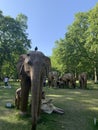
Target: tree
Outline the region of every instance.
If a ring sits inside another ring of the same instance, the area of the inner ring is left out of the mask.
[[[91,60],[93,67],[95,78],[95,83],[97,83],[98,82],[97,78],[98,72],[98,3],[93,9],[89,11],[88,19],[88,23],[89,27],[86,32],[87,38],[86,37],[86,42],[85,46],[89,55],[90,58],[91,56]]]
[[[0,75],[9,74],[14,74],[15,76],[15,72],[16,64],[17,60],[20,54],[25,53],[29,48],[30,50],[31,45],[31,41],[32,40],[28,39],[28,34],[26,33],[27,25],[27,18],[24,14],[23,16],[22,14],[17,16],[16,19],[12,18],[9,16],[3,16],[2,11],[0,13],[0,66],[1,70],[0,71]],[[10,69],[10,73],[9,72]],[[3,76],[0,76],[1,77]]]
[[[19,14],[18,16],[17,14],[16,21],[19,22],[20,25],[22,30],[25,31],[26,31],[27,27],[28,29],[27,24],[27,20],[28,20],[27,16],[23,15],[24,14]]]
[[[68,30],[65,35],[64,39],[58,41],[56,46],[53,51],[53,57],[54,57],[52,62],[54,63],[55,62],[54,66],[58,69],[62,72],[63,70],[67,72],[73,72],[77,74],[84,71],[88,72],[91,76],[94,71],[95,77],[95,82],[97,82],[98,68],[98,28],[97,30],[98,26],[98,3],[95,7],[87,12],[80,12],[75,15],[75,19],[73,23],[68,28]],[[61,52],[60,50],[62,47],[62,43],[64,47],[64,48]],[[62,66],[61,68],[63,68],[62,71],[61,71],[60,67],[61,66]],[[61,60],[62,59],[64,60]]]
[[[65,36],[67,43],[68,43],[66,47],[67,53],[66,53],[68,58],[66,59],[68,59],[67,66],[71,66],[70,67],[72,70],[72,67],[76,74],[77,73],[78,73],[82,71],[86,71],[86,68],[87,70],[89,64],[87,64],[89,60],[87,54],[85,46],[84,48],[86,40],[86,36],[85,33],[88,27],[87,19],[88,17],[87,18],[87,13],[79,13],[75,15],[75,20],[72,25],[69,26],[68,31]],[[85,64],[85,68],[83,67]]]
[[[65,41],[63,39],[59,39],[61,40],[55,42],[55,48],[53,48],[53,53],[51,58],[52,64],[52,68],[56,69],[57,70],[61,73],[65,72],[66,68],[65,59]]]

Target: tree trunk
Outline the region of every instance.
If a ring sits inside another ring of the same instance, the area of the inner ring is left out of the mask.
[[[98,83],[97,75],[97,71],[95,66],[94,70],[94,74],[95,80],[94,78],[94,83]]]

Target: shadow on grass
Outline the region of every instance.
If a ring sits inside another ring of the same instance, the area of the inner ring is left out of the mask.
[[[18,122],[20,121],[16,122],[13,122],[0,119],[0,130],[30,130],[31,128],[31,122],[27,122],[27,120],[25,124],[24,119],[22,123],[22,121]],[[1,124],[2,124],[2,125],[1,126]]]

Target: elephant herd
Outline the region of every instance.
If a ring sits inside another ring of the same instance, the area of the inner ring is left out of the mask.
[[[29,92],[31,92],[31,108],[32,122],[32,126],[31,130],[36,130],[37,122],[40,117],[40,115],[41,109],[40,111],[41,103],[41,97],[43,86],[43,82],[45,77],[48,77],[48,82],[50,87],[51,86],[57,87],[57,86],[61,87],[64,85],[69,86],[75,88],[76,86],[76,80],[74,76],[74,75],[69,73],[64,75],[60,77],[58,77],[58,73],[56,72],[50,72],[51,64],[50,58],[44,55],[42,52],[38,51],[31,51],[30,53],[24,54],[20,56],[17,64],[17,68],[20,80],[21,86],[21,108],[20,106],[21,114],[23,115],[27,113],[28,100],[29,96]],[[80,87],[82,88],[86,88],[87,82],[87,78],[85,73],[79,76]]]
[[[51,87],[64,88],[65,87],[72,88],[76,88],[76,79],[74,75],[75,74],[70,73],[66,73],[62,76],[59,76],[57,72],[55,71],[51,71],[50,73],[49,71],[48,80],[48,86]],[[85,89],[87,86],[87,74],[84,72],[78,75],[78,79],[80,86],[80,88]]]

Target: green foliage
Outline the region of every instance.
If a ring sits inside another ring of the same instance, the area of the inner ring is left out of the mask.
[[[65,41],[61,39],[59,40],[61,41],[56,41],[55,44],[56,45],[54,49],[53,48],[53,53],[51,59],[52,63],[52,67],[57,69],[58,71],[63,73],[64,72],[66,68],[64,67],[65,65]],[[61,56],[62,56],[62,57],[61,58]]]
[[[98,28],[98,3],[95,7],[87,12],[80,12],[75,15],[75,19],[73,23],[68,28],[68,30],[66,34],[65,35],[64,39],[60,40],[62,39],[59,40],[55,43],[56,45],[54,49],[53,50],[53,54],[51,58],[52,59],[53,67],[55,67],[62,73],[68,72],[79,73],[85,71],[92,75],[92,71],[94,75],[94,71],[95,69],[98,76]]]
[[[25,15],[21,14],[20,14],[15,18],[17,19],[12,18],[9,16],[3,16],[2,11],[0,13],[0,77],[4,76],[5,75],[14,75],[15,77],[16,69],[16,63],[18,58],[20,54],[25,53],[31,46],[31,42],[29,38],[28,40],[28,34],[26,33],[27,25],[27,17]]]
[[[28,29],[27,24],[27,20],[28,20],[27,16],[23,15],[24,14],[19,14],[16,18],[16,22],[17,20],[20,24],[22,30],[25,31],[26,31],[27,27]]]
[[[92,58],[93,66],[98,69],[98,28],[97,30],[98,26],[98,4],[93,8],[95,9],[90,10],[88,19],[88,23],[90,23],[89,26],[88,31],[87,29],[87,33],[86,31],[88,38],[87,36],[85,47],[86,47],[88,52],[90,53],[88,53],[90,58],[91,56]]]

